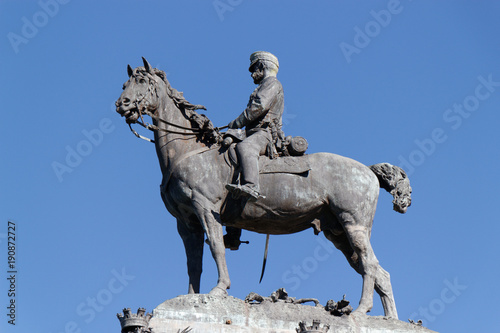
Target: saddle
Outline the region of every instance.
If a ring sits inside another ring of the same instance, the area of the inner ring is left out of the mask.
[[[305,141],[305,146],[307,148],[307,141],[301,137],[296,137],[286,141],[284,147],[290,147],[291,143],[292,142],[296,142],[295,147],[296,149],[290,148],[284,151],[293,151],[291,152],[301,151],[294,156],[282,154],[274,155],[278,157],[271,158],[268,153],[259,157],[259,174],[283,173],[296,174],[304,174],[311,170],[310,165],[306,158],[300,157],[304,154],[305,150],[298,147],[297,140],[296,138],[299,138]],[[246,137],[245,131],[240,129],[229,129],[224,135],[223,145],[227,147],[227,155],[230,161],[235,167],[239,166],[236,148],[237,143],[243,141]],[[304,144],[300,142],[300,146],[304,146]],[[268,152],[271,149],[267,149]]]

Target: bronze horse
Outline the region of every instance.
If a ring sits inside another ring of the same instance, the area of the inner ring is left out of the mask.
[[[193,119],[201,116],[193,110],[203,107],[188,103],[181,93],[171,87],[164,72],[153,67],[143,58],[144,66],[133,69],[128,65],[129,80],[124,84],[122,93],[116,104],[118,113],[125,117],[128,124],[140,123],[154,130],[154,139],[163,179],[161,186],[161,196],[167,209],[177,220],[177,228],[185,246],[189,279],[189,293],[199,293],[205,235],[218,270],[218,282],[209,294],[226,294],[231,284],[226,263],[223,235],[223,224],[264,234],[291,234],[313,227],[316,233],[321,231],[345,256],[350,264],[363,278],[362,295],[356,312],[365,314],[372,309],[374,289],[380,295],[386,317],[398,318],[389,274],[380,266],[370,243],[371,230],[380,188],[384,188],[394,196],[394,210],[404,213],[411,202],[411,188],[406,174],[399,167],[384,163],[368,167],[352,159],[329,153],[318,153],[292,158],[305,159],[312,168],[307,174],[272,173],[260,175],[261,191],[265,197],[255,201],[242,202],[230,198],[225,185],[234,182],[237,176],[235,169],[227,159],[226,148],[217,143],[209,143],[202,137],[206,134]],[[146,125],[141,121],[143,113],[152,115],[153,125]]]

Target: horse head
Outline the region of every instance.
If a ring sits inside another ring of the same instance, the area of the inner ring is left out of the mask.
[[[145,66],[132,69],[130,65],[127,66],[128,75],[129,77],[128,81],[124,83],[122,94],[116,102],[116,110],[121,116],[125,117],[128,124],[131,124],[136,122],[145,110],[147,110],[153,113],[158,109],[160,103],[158,91],[157,91],[159,82],[161,82],[165,75],[164,72],[152,67],[145,58],[142,58]]]

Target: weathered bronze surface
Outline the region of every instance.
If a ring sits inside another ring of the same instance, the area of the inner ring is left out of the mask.
[[[177,220],[178,231],[184,242],[187,257],[189,281],[188,293],[199,293],[204,241],[206,237],[218,269],[218,282],[209,294],[226,294],[230,281],[226,263],[223,230],[224,225],[265,234],[292,234],[312,227],[316,233],[322,232],[346,257],[349,263],[363,278],[362,296],[358,307],[354,312],[365,313],[372,309],[374,289],[380,295],[386,316],[398,318],[389,275],[379,264],[370,243],[370,235],[380,187],[389,191],[394,197],[394,209],[403,214],[411,202],[411,188],[406,174],[399,167],[384,163],[368,167],[352,159],[329,153],[319,153],[295,157],[301,166],[308,165],[307,172],[293,173],[271,168],[274,172],[259,174],[259,199],[253,200],[233,197],[226,188],[226,184],[236,184],[239,173],[229,157],[231,149],[223,144],[223,137],[205,116],[198,114],[195,110],[204,107],[188,103],[181,93],[171,87],[164,72],[154,68],[144,58],[144,67],[128,68],[129,79],[124,85],[124,90],[117,102],[117,112],[124,116],[129,124],[140,123],[154,131],[156,149],[163,177],[161,185],[161,195],[167,209]],[[146,124],[142,119],[145,114],[153,116],[153,126]],[[259,156],[268,163],[274,163],[267,156]]]

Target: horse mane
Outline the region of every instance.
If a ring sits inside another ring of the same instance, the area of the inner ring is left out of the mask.
[[[201,140],[210,145],[213,144],[220,144],[222,141],[222,136],[214,126],[210,119],[204,114],[200,114],[195,111],[201,109],[206,110],[206,107],[202,105],[193,104],[186,100],[182,92],[179,91],[172,87],[166,77],[166,73],[160,69],[154,68],[151,69],[151,73],[147,71],[144,67],[138,67],[137,70],[143,74],[155,75],[162,79],[166,86],[168,95],[174,102],[175,105],[182,111],[186,118],[190,120],[192,125],[193,126],[202,130],[199,135]]]

